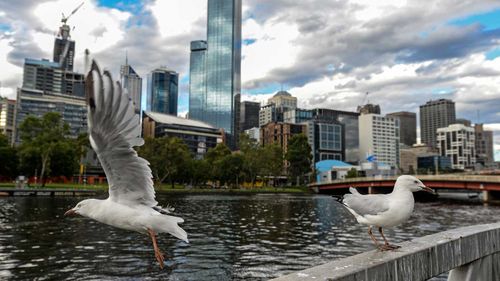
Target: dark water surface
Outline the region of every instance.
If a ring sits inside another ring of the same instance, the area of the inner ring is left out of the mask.
[[[163,205],[170,204],[176,208],[176,213],[186,220],[182,227],[189,233],[190,245],[164,234],[159,237],[160,248],[168,256],[165,269],[160,270],[154,256],[150,240],[144,235],[120,230],[83,218],[63,218],[62,213],[83,198],[45,198],[23,197],[0,198],[0,280],[108,280],[112,279],[173,280],[264,280],[372,249],[373,245],[366,233],[366,227],[357,224],[352,216],[330,197],[318,195],[257,194],[247,195],[160,195],[157,200]],[[385,232],[391,242],[399,242],[461,226],[499,221],[500,207],[436,202],[432,203],[417,203],[415,212],[408,223]]]

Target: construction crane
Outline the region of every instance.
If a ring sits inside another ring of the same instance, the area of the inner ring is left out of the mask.
[[[62,12],[62,17],[61,22],[65,25],[68,19],[79,10],[84,3],[83,1],[82,3],[75,8],[67,17]]]
[[[363,99],[360,105],[361,106],[365,105],[365,100],[366,102],[369,94],[369,92],[366,92],[364,97],[363,98]]]

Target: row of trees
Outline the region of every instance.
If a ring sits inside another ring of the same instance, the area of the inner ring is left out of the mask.
[[[64,176],[69,177],[78,171],[80,158],[84,155],[89,145],[87,135],[81,135],[76,139],[68,138],[70,129],[68,124],[64,122],[60,114],[54,112],[45,114],[42,118],[33,116],[29,116],[20,124],[18,132],[21,140],[21,145],[15,147],[11,147],[6,136],[0,133],[0,160],[0,176],[11,179],[20,174],[30,177],[36,176],[40,184],[44,185],[44,179],[49,176]]]
[[[156,185],[167,182],[173,185],[177,183],[189,184],[197,186],[204,185],[209,182],[224,186],[237,186],[244,182],[255,184],[257,178],[268,182],[272,179],[273,185],[277,184],[278,180],[286,176],[297,184],[311,171],[311,149],[304,135],[296,135],[289,140],[287,153],[283,152],[282,148],[276,144],[267,145],[263,147],[245,134],[241,134],[239,143],[240,151],[232,152],[225,144],[218,144],[215,148],[209,149],[203,159],[198,159],[194,157],[185,143],[176,137],[158,138],[147,138],[143,146],[138,148],[138,154],[149,161]],[[39,183],[44,184],[44,178],[62,176],[69,177],[78,173],[79,162],[89,148],[88,136],[84,134],[75,139],[69,137],[70,129],[68,124],[64,122],[59,113],[47,113],[41,119],[30,115],[20,125],[19,130],[21,145],[12,148],[4,135],[0,135],[0,177],[13,179],[20,174],[30,177],[37,176]]]
[[[143,146],[138,149],[139,155],[148,160],[152,169],[155,182],[158,185],[164,182],[169,182],[173,187],[175,183],[191,184],[196,186],[205,185],[208,181],[223,186],[237,186],[244,182],[248,182],[253,186],[258,178],[268,182],[271,178],[274,186],[279,178],[286,175],[285,170],[289,172],[288,176],[295,180],[297,185],[310,170],[311,162],[311,150],[304,135],[298,135],[291,138],[289,144],[288,152],[284,154],[282,148],[276,144],[269,145],[262,147],[257,142],[242,133],[239,144],[240,150],[234,153],[224,144],[218,144],[215,148],[209,149],[203,159],[194,158],[183,141],[175,137],[161,138],[147,138]],[[287,170],[284,166],[285,160],[290,164]]]

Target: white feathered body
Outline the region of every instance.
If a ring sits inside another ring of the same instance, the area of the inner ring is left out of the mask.
[[[93,207],[86,215],[90,218],[105,224],[119,228],[146,234],[148,229],[152,229],[157,233],[168,233],[188,243],[187,233],[182,228],[178,226],[178,223],[182,223],[183,219],[178,217],[162,214],[149,207],[139,205],[132,207],[122,204],[120,204],[108,199],[104,200],[99,200],[95,199],[92,205]]]
[[[400,189],[386,195],[375,195],[377,200],[383,200],[388,208],[384,211],[372,214],[359,214],[354,210],[349,207],[349,203],[346,202],[345,206],[355,217],[359,223],[371,226],[384,227],[392,227],[406,222],[410,217],[414,209],[414,198],[411,191],[404,189]],[[348,196],[360,196],[369,199],[369,195],[360,195],[353,187],[351,190],[352,194]]]

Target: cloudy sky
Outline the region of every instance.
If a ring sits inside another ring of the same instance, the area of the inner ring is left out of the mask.
[[[381,106],[383,113],[402,110],[418,112],[418,106],[431,99],[450,98],[456,101],[457,116],[485,124],[495,132],[496,159],[500,159],[500,0],[410,0],[406,1],[390,0],[379,1],[363,0],[243,0],[243,27],[242,72],[243,100],[263,101],[282,87],[299,98],[299,105],[306,108],[323,107],[353,111],[369,91],[368,100]],[[83,49],[88,48],[96,59],[118,77],[119,65],[124,62],[126,50],[131,65],[144,77],[149,71],[159,66],[166,66],[180,73],[179,113],[186,114],[188,106],[189,41],[206,38],[206,0],[16,0],[0,2],[0,95],[15,98],[15,88],[21,85],[23,58],[52,58],[53,40],[59,26],[62,13],[68,14],[82,2],[86,2],[68,22],[73,27],[72,37],[76,42],[76,70],[83,70]]]

